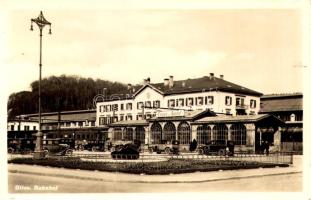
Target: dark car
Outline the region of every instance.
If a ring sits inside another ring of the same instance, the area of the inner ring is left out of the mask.
[[[153,144],[149,145],[148,149],[150,153],[157,152],[158,154],[162,154],[160,153],[165,152],[167,154],[173,153],[174,154],[178,154],[179,152],[179,141],[175,140],[170,141],[166,140],[162,140],[161,139],[160,144]]]
[[[88,140],[86,144],[82,147],[86,150],[95,152],[93,151],[104,151],[105,144],[105,140]]]
[[[121,148],[112,152],[111,155],[113,159],[138,159],[139,157],[139,149],[137,145],[130,143],[123,145]]]
[[[206,144],[199,147],[199,154],[212,155],[226,155],[233,156],[234,154],[234,143],[233,141],[221,140],[212,140],[206,143]]]
[[[43,140],[43,149],[45,153],[46,156],[50,154],[53,155],[70,155],[73,153],[73,149],[72,146],[74,143],[72,139],[56,138],[57,139],[46,138],[44,139]]]
[[[9,138],[7,141],[8,153],[20,153],[24,154],[26,153],[33,152],[35,148],[35,140],[30,138],[16,138],[18,139]]]

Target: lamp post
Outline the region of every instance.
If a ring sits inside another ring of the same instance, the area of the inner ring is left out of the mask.
[[[40,33],[40,46],[39,65],[39,95],[38,104],[39,120],[38,118],[39,124],[39,129],[36,135],[36,145],[34,153],[34,158],[36,159],[40,159],[44,157],[43,144],[42,139],[43,133],[42,135],[41,124],[41,81],[42,61],[42,32],[43,28],[47,25],[49,26],[49,34],[51,34],[51,23],[46,20],[43,15],[42,10],[37,18],[31,19],[31,26],[30,30],[33,31],[33,23],[36,23],[38,26]]]

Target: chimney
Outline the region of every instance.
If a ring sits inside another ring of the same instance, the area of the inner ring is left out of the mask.
[[[148,79],[145,79],[147,84],[150,84],[150,77],[146,78]]]
[[[210,78],[214,77],[214,73],[210,73]]]
[[[164,86],[168,86],[169,84],[169,80],[170,79],[166,78],[164,80]]]
[[[220,75],[220,79],[224,79],[224,75]]]
[[[133,86],[129,83],[127,86],[127,88],[129,91],[132,87]]]
[[[143,79],[143,85],[147,84],[147,79]]]
[[[173,75],[169,76],[169,86],[171,89],[174,85],[173,76],[171,76]]]

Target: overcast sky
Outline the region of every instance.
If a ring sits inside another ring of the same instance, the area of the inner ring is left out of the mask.
[[[100,10],[94,11],[72,10],[44,10],[44,15],[52,24],[52,35],[48,35],[48,28],[44,29],[43,44],[43,77],[54,75],[76,75],[134,84],[141,83],[144,78],[150,77],[152,82],[161,82],[171,74],[175,80],[200,77],[208,75],[212,72],[217,76],[223,74],[225,79],[263,93],[277,93],[302,92],[302,34],[301,13],[297,10],[292,9],[272,10],[255,9],[249,10],[225,9],[179,10],[157,10]],[[39,32],[37,27],[34,23],[34,31],[30,32],[30,19],[39,16],[39,10],[9,11],[8,36],[8,50],[5,62],[8,74],[13,75],[8,82],[8,93],[28,90],[31,82],[38,79],[39,43]]]

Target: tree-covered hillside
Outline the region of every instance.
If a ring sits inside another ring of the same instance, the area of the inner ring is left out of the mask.
[[[107,95],[117,93],[121,91],[126,89],[126,85],[118,82],[113,82],[99,79],[95,80],[91,78],[84,78],[76,76],[69,76],[63,75],[58,77],[54,76],[42,79],[41,86],[41,94],[42,112],[54,112],[60,110],[67,111],[71,110],[88,109],[93,109],[93,98],[98,94],[103,92],[104,88],[107,88],[106,93]],[[23,91],[16,93],[10,94],[8,102],[8,114],[9,120],[13,118],[17,115],[23,114],[36,113],[38,112],[38,81],[31,82],[31,91]]]

